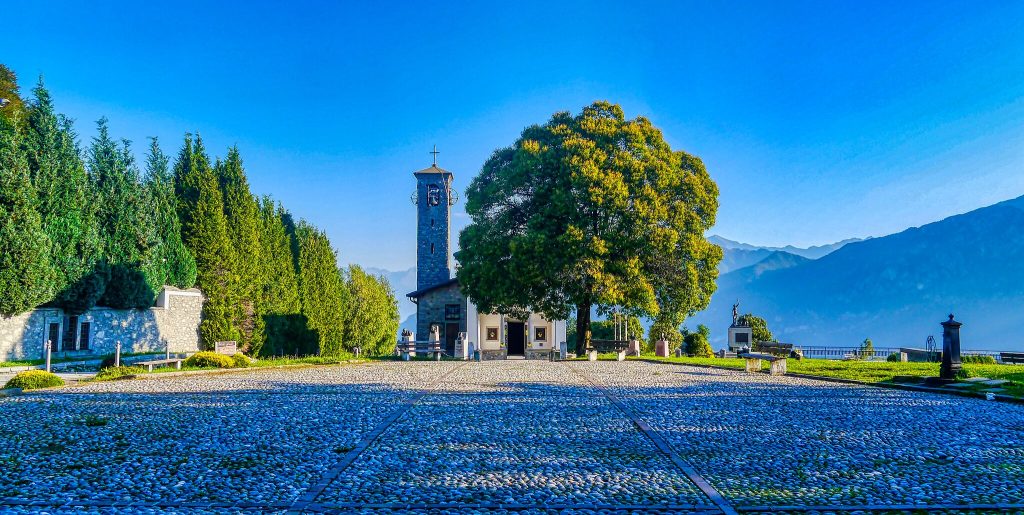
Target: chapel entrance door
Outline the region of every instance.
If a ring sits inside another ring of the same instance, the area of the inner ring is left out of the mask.
[[[446,323],[444,339],[445,353],[449,356],[455,356],[455,351],[456,341],[458,337],[460,327],[458,323]]]
[[[526,339],[525,326],[523,322],[513,322],[509,321],[507,324],[507,347],[509,356],[525,356],[525,343]]]

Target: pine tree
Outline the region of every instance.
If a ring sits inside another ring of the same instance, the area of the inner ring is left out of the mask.
[[[197,284],[206,297],[200,327],[201,340],[206,348],[212,348],[215,341],[240,340],[237,322],[237,302],[233,294],[236,290],[237,279],[233,272],[233,254],[228,235],[221,192],[200,138],[196,138],[194,146],[190,135],[186,135],[185,142],[175,165],[175,187],[179,214],[182,226],[182,241],[195,258],[197,269]]]
[[[96,203],[92,201],[88,176],[79,154],[70,120],[55,114],[51,98],[41,79],[34,90],[35,100],[29,107],[25,135],[22,144],[26,152],[33,185],[39,200],[38,208],[44,229],[51,242],[51,258],[56,274],[55,284],[56,292],[55,304],[70,312],[79,313],[95,305],[106,288],[106,276],[97,266],[102,245],[99,236],[95,213]]]
[[[145,184],[151,204],[150,209],[153,214],[153,220],[157,235],[157,245],[153,250],[151,279],[158,285],[170,284],[180,288],[190,288],[195,284],[197,271],[195,260],[181,239],[181,226],[176,209],[176,201],[174,189],[174,179],[168,168],[169,159],[160,148],[157,138],[153,137],[146,160],[146,171]]]
[[[18,118],[9,119],[0,117],[0,315],[9,316],[24,312],[53,297],[56,276],[50,261],[51,242],[43,229],[37,209],[38,200],[30,179],[27,161],[21,147],[17,126]]]
[[[344,322],[344,340],[349,350],[355,347],[360,348],[363,353],[370,355],[387,355],[393,353],[396,345],[396,335],[400,322],[398,307],[393,291],[386,278],[369,275],[360,266],[351,264],[345,274],[346,284],[351,299],[349,303]]]
[[[305,323],[299,319],[301,308],[297,284],[296,261],[293,256],[292,237],[284,221],[291,218],[280,204],[275,205],[270,196],[264,196],[260,204],[260,249],[263,282],[258,305],[260,309],[260,316],[265,322],[265,345],[261,348],[254,348],[252,353],[265,355],[286,354],[302,354],[307,346],[305,343],[308,338],[304,331]]]
[[[296,228],[296,232],[299,249],[299,288],[302,305],[302,313],[307,319],[308,328],[318,333],[319,355],[333,357],[343,354],[344,314],[349,302],[349,297],[337,265],[337,255],[325,234],[305,221],[301,221]]]
[[[263,286],[263,260],[260,243],[260,217],[259,208],[251,192],[237,147],[231,147],[228,152],[226,160],[215,167],[223,199],[229,239],[236,256],[234,263],[234,273],[239,279],[235,295],[239,301],[241,342],[242,348],[250,354],[257,354],[265,341],[264,328],[264,321],[259,312],[258,304]]]
[[[97,211],[97,221],[103,240],[103,254],[110,268],[110,276],[100,304],[117,309],[137,308],[141,309],[151,307],[157,293],[144,271],[149,269],[150,250],[157,245],[156,233],[150,213],[148,194],[142,185],[130,148],[130,142],[123,140],[119,146],[110,136],[106,118],[102,118],[97,122],[98,134],[94,139],[89,151],[89,172],[95,192]]]

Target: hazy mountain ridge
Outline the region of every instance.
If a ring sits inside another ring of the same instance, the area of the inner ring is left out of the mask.
[[[1013,350],[1024,348],[1024,338],[1016,336],[1024,322],[1024,311],[1017,307],[1024,299],[1024,196],[884,237],[848,243],[826,256],[793,265],[752,274],[750,267],[722,275],[709,308],[688,321],[688,325],[709,324],[717,347],[722,345],[731,315],[731,303],[740,298],[742,311],[763,315],[780,339],[804,345],[854,346],[868,336],[878,346],[921,346],[929,334],[941,335],[939,323],[952,311],[963,323],[964,348]]]
[[[747,251],[780,251],[810,259],[817,259],[825,256],[843,247],[848,244],[867,240],[856,238],[846,239],[835,243],[804,248],[789,245],[781,247],[757,246],[732,240],[716,235],[710,235],[707,239],[723,248],[728,253],[729,250]],[[742,267],[732,267],[731,270],[737,269]]]

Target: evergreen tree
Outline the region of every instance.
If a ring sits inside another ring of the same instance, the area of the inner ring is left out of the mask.
[[[157,138],[153,137],[146,160],[145,186],[151,203],[150,207],[156,232],[157,245],[152,252],[150,278],[158,287],[167,284],[182,288],[190,288],[195,284],[197,271],[195,260],[181,239],[181,226],[176,209],[176,201],[174,189],[174,181],[168,167],[169,159],[160,148]]]
[[[265,344],[261,349],[254,340],[252,354],[276,355],[281,354],[301,354],[310,352],[309,336],[305,331],[305,321],[299,318],[301,307],[298,290],[298,280],[296,272],[296,260],[293,256],[292,236],[284,220],[291,218],[280,204],[275,205],[270,197],[264,196],[260,204],[260,249],[263,283],[259,302],[260,316],[265,321]]]
[[[200,137],[196,139],[194,146],[190,135],[186,135],[185,142],[175,165],[175,188],[182,227],[182,241],[195,258],[197,269],[197,284],[206,297],[200,327],[200,334],[204,347],[211,348],[216,341],[240,340],[237,317],[237,301],[234,296],[237,280],[233,271],[233,254],[228,235],[221,192]]]
[[[106,276],[98,265],[102,245],[96,222],[95,207],[97,203],[92,200],[88,176],[78,150],[70,120],[55,114],[52,101],[40,78],[34,90],[35,100],[29,107],[25,135],[22,144],[26,152],[33,185],[39,200],[38,208],[44,229],[51,242],[50,254],[55,272],[56,304],[68,311],[78,313],[90,308],[98,302],[106,287]]]
[[[27,160],[21,148],[16,116],[12,120],[0,116],[0,314],[10,316],[27,311],[53,297],[56,276],[50,261],[51,244],[36,210],[38,203],[36,193],[31,184]]]
[[[215,168],[217,173],[219,186],[222,194],[229,238],[235,253],[234,272],[238,279],[235,295],[239,302],[241,342],[242,348],[250,354],[257,354],[264,341],[264,321],[259,312],[258,303],[261,296],[264,281],[263,277],[264,259],[261,252],[260,237],[260,215],[257,203],[251,192],[237,147],[231,147],[228,152],[226,160]]]
[[[350,299],[344,322],[345,335],[344,340],[349,349],[357,347],[364,353],[370,355],[386,355],[393,354],[396,343],[396,336],[400,321],[397,301],[387,279],[382,276],[378,278],[368,274],[359,266],[354,264],[349,266],[345,276]]]
[[[157,293],[142,269],[149,269],[150,250],[156,246],[156,232],[150,212],[148,193],[142,185],[130,148],[130,142],[123,140],[119,146],[110,136],[106,118],[102,118],[97,122],[98,134],[94,139],[89,151],[89,170],[94,189],[97,208],[97,221],[103,243],[103,254],[110,268],[110,277],[99,303],[117,309],[137,308],[141,309],[151,307]]]
[[[296,229],[296,233],[299,249],[299,289],[303,315],[307,318],[308,327],[317,333],[319,355],[333,357],[340,356],[344,350],[343,342],[344,326],[343,316],[349,303],[349,296],[337,265],[337,256],[325,234],[305,221],[300,221]]]

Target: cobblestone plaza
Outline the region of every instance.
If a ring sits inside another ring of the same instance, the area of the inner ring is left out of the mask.
[[[0,399],[0,513],[42,512],[53,513],[296,513],[300,512],[433,513],[592,513],[887,512],[923,509],[938,513],[1024,512],[1024,408],[1020,406],[958,397],[647,362],[553,362],[513,360],[488,362],[385,362],[346,366],[279,369],[101,383]]]

